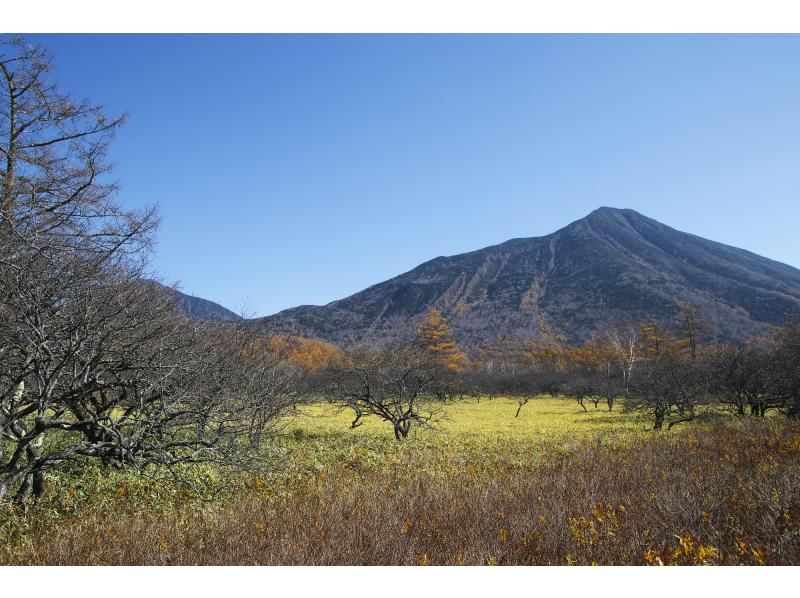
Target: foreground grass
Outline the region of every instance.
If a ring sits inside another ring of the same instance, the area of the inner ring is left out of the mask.
[[[420,430],[405,443],[396,442],[387,426],[374,420],[350,431],[350,415],[325,405],[307,407],[283,429],[274,452],[286,460],[271,476],[238,474],[225,478],[212,469],[199,474],[205,486],[222,490],[215,500],[204,501],[182,489],[125,473],[85,472],[76,478],[52,477],[50,496],[24,513],[3,512],[0,562],[26,564],[800,564],[800,429],[782,420],[737,422],[734,417],[659,433],[650,432],[648,422],[634,415],[591,408],[586,414],[576,403],[556,398],[531,401],[515,419],[516,402],[499,399],[447,404],[434,431]]]

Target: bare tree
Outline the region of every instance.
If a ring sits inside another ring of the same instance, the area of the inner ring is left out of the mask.
[[[382,351],[352,353],[328,371],[327,392],[334,402],[352,409],[356,416],[350,427],[360,426],[363,417],[376,416],[392,425],[395,437],[399,440],[406,439],[413,426],[431,423],[435,411],[424,403],[432,397],[430,389],[434,381],[435,367],[426,351],[415,345],[390,348]]]
[[[643,351],[639,327],[631,323],[626,324],[617,324],[610,326],[606,332],[607,341],[618,364],[623,374],[623,385],[625,389],[628,389],[631,382],[632,373],[636,364],[641,360]]]
[[[493,385],[502,396],[512,398],[516,401],[518,406],[515,413],[515,417],[519,417],[522,408],[531,400],[540,394],[540,390],[541,384],[535,372],[520,372],[512,375],[500,376],[496,378]]]
[[[681,337],[678,344],[688,349],[690,355],[693,360],[697,358],[700,345],[710,335],[710,328],[699,306],[693,302],[687,301],[678,301],[676,308],[676,321],[682,336]]]
[[[764,416],[770,402],[767,392],[768,388],[768,354],[765,348],[754,344],[743,346],[732,345],[719,348],[709,355],[707,369],[709,382],[713,393],[721,404],[731,409],[739,416],[744,416],[747,408],[754,415]]]
[[[509,378],[506,382],[507,393],[515,398],[518,404],[516,415],[518,416],[521,408],[531,400],[539,396],[547,395],[555,398],[564,392],[568,384],[569,374],[563,371],[542,370],[531,372],[523,372]]]
[[[784,326],[778,331],[772,344],[768,365],[768,388],[769,406],[781,408],[791,418],[800,419],[800,321],[795,317],[788,317]]]
[[[583,410],[587,413],[586,401],[591,402],[597,410],[601,401],[605,400],[608,410],[611,411],[617,398],[624,393],[619,376],[610,376],[603,370],[595,370],[579,367],[575,367],[566,373],[565,380],[562,389],[563,394],[576,400]]]
[[[609,412],[612,410],[617,398],[624,394],[624,389],[621,384],[619,377],[611,376],[596,371],[593,375],[594,387],[596,395],[605,400]]]
[[[569,373],[568,380],[564,386],[563,391],[566,396],[574,398],[585,412],[588,412],[585,402],[587,399],[593,401],[596,408],[600,398],[596,396],[592,375],[578,370],[574,370]]]
[[[658,358],[643,364],[639,373],[630,384],[624,405],[626,410],[640,410],[649,413],[654,419],[654,429],[659,430],[666,421],[669,429],[679,423],[694,420],[698,415],[697,407],[704,401],[703,374],[698,362],[685,360],[672,355],[663,355]]]

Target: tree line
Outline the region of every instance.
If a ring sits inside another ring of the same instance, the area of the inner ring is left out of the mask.
[[[412,424],[425,425],[433,422],[437,408],[447,401],[465,397],[488,398],[503,396],[517,400],[516,417],[527,403],[539,396],[562,396],[576,401],[585,410],[602,405],[610,411],[620,402],[625,410],[645,412],[656,430],[727,411],[741,417],[752,416],[765,417],[770,410],[791,418],[800,418],[800,321],[791,317],[770,336],[739,343],[718,343],[700,308],[690,302],[678,302],[673,325],[653,321],[611,324],[579,346],[571,347],[550,337],[539,341],[496,341],[474,351],[471,357],[459,349],[445,317],[434,307],[419,322],[416,338],[404,345],[368,352],[342,353],[316,376],[314,399],[322,397],[354,410],[354,428],[369,414],[393,424],[397,439],[405,439]]]
[[[740,416],[755,415],[764,417],[770,409],[796,419],[800,414],[800,323],[788,315],[784,326],[775,329],[772,336],[753,338],[743,343],[726,343],[715,341],[713,331],[698,306],[688,302],[678,302],[673,325],[652,321],[610,324],[603,333],[594,335],[581,346],[571,347],[549,343],[530,343],[504,354],[495,347],[479,353],[472,376],[483,392],[509,394],[524,402],[535,394],[560,394],[575,399],[585,409],[588,402],[596,407],[602,401],[610,411],[618,399],[624,399],[624,409],[648,412],[655,429],[672,426],[723,409]]]

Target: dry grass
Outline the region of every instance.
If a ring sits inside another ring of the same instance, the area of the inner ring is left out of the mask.
[[[800,564],[800,428],[782,421],[756,421],[671,434],[635,434],[625,444],[596,433],[560,444],[560,450],[539,452],[526,463],[519,462],[517,451],[486,454],[484,463],[474,463],[474,452],[414,452],[411,444],[397,449],[380,464],[364,463],[359,452],[346,446],[347,456],[288,480],[285,492],[277,494],[256,478],[224,500],[202,506],[189,502],[157,515],[140,510],[115,512],[107,507],[74,512],[55,525],[30,522],[26,532],[11,539],[15,550],[5,552],[5,562],[23,564],[349,564],[353,565],[408,564]]]

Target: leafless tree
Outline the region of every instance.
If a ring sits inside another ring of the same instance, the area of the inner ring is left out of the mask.
[[[632,323],[625,324],[617,324],[610,326],[606,332],[607,341],[613,352],[615,358],[623,374],[623,385],[626,390],[629,386],[631,381],[633,370],[637,363],[641,360],[643,351],[639,327]]]
[[[707,372],[711,390],[721,405],[733,410],[739,416],[745,415],[747,409],[754,415],[764,416],[770,402],[767,392],[769,365],[767,348],[754,344],[744,346],[732,345],[720,347],[707,356]]]
[[[0,197],[0,497],[15,489],[16,502],[44,493],[46,472],[67,462],[96,459],[109,466],[159,470],[180,478],[186,464],[208,461],[244,466],[257,460],[263,435],[291,400],[296,374],[278,352],[264,353],[247,328],[196,323],[179,316],[172,292],[143,278],[157,221],[154,208],[143,212],[125,211],[116,200],[117,185],[105,179],[111,168],[104,161],[109,143],[123,118],[106,118],[99,107],[70,99],[47,81],[53,63],[45,51],[17,39],[0,43],[0,141],[2,193]]]
[[[574,398],[586,413],[588,410],[585,403],[587,399],[593,401],[596,408],[599,400],[595,395],[595,390],[592,381],[592,376],[584,372],[574,371],[570,373],[567,381],[564,386],[563,391],[566,396]]]
[[[573,367],[570,371],[566,372],[562,392],[567,396],[575,399],[585,412],[587,412],[586,401],[591,402],[597,409],[600,402],[605,400],[608,410],[611,411],[617,398],[624,393],[619,377],[609,376],[605,370],[596,370],[577,367]]]
[[[612,410],[617,398],[621,397],[624,393],[624,389],[619,378],[619,377],[610,376],[604,373],[596,372],[593,375],[594,387],[596,395],[605,400],[609,412]]]
[[[365,416],[376,416],[392,425],[395,436],[398,440],[406,439],[413,426],[429,424],[435,413],[430,404],[435,396],[431,390],[436,369],[426,352],[414,345],[406,345],[373,352],[356,352],[349,355],[338,364],[329,369],[326,384],[328,394],[334,402],[352,409],[356,415],[351,427],[357,427]]]
[[[557,372],[546,370],[521,372],[506,377],[500,381],[500,387],[503,395],[514,398],[518,406],[514,417],[518,417],[522,408],[535,398],[544,395],[555,397],[563,392],[568,381],[567,377],[564,372]]]
[[[786,323],[777,333],[771,346],[770,355],[767,366],[768,370],[767,379],[769,406],[780,408],[788,416],[795,419],[800,419],[800,320],[796,317],[788,317]]]
[[[678,301],[676,307],[676,319],[681,335],[680,344],[683,344],[687,348],[692,359],[697,359],[700,344],[708,338],[710,334],[710,328],[704,316],[700,307],[695,303],[688,301]]]
[[[512,398],[516,401],[518,406],[515,413],[515,417],[519,417],[522,408],[531,400],[541,394],[541,384],[535,372],[519,372],[515,374],[503,376],[496,380],[494,385],[502,396]]]
[[[663,355],[642,365],[638,374],[630,384],[624,406],[626,410],[640,410],[649,413],[654,419],[654,429],[659,430],[666,421],[669,429],[679,423],[694,420],[698,415],[697,409],[705,400],[704,376],[699,364],[693,360],[682,359],[673,355]]]

